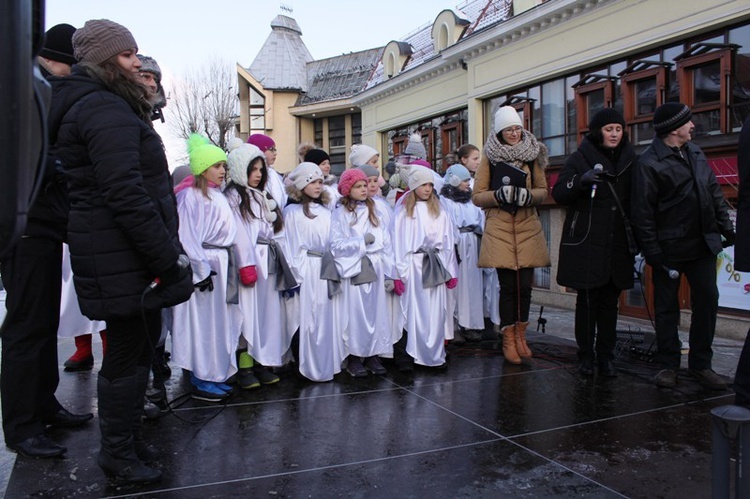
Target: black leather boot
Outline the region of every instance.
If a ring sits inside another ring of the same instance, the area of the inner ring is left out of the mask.
[[[135,451],[133,433],[133,413],[138,397],[138,374],[109,382],[99,374],[98,379],[98,396],[99,418],[101,437],[101,447],[98,455],[97,462],[107,475],[119,483],[149,483],[157,481],[161,478],[161,471],[146,466],[137,456]],[[138,408],[139,416],[143,404]]]

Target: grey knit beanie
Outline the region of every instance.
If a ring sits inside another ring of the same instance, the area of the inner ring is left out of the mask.
[[[74,53],[77,60],[81,62],[86,62],[98,65],[110,58],[124,51],[138,48],[135,39],[129,30],[122,25],[106,19],[88,20],[82,28],[77,29],[72,38]]]

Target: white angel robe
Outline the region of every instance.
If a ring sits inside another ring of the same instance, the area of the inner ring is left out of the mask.
[[[392,344],[391,319],[388,313],[388,294],[384,288],[385,278],[396,279],[392,246],[389,232],[381,217],[378,227],[373,227],[369,220],[367,207],[363,202],[356,206],[355,212],[351,212],[342,206],[337,207],[332,216],[331,229],[331,248],[341,279],[342,294],[340,298],[346,311],[342,316],[346,322],[341,324],[344,341],[350,354],[361,357],[384,356],[392,357]],[[374,282],[356,285],[350,279],[360,273],[362,268],[361,261],[366,255],[371,262],[378,279]],[[364,235],[370,233],[376,239],[370,244],[365,244]]]
[[[264,210],[256,196],[265,196],[259,191],[248,188],[251,212],[259,218],[244,218],[239,210],[240,196],[234,189],[227,191],[229,202],[232,208],[237,229],[235,241],[235,252],[238,269],[252,265],[256,266],[257,282],[252,286],[239,285],[239,303],[242,316],[241,333],[248,344],[248,353],[257,361],[266,366],[280,366],[284,364],[283,357],[290,347],[293,331],[288,330],[286,322],[286,313],[281,293],[276,290],[276,274],[268,274],[269,241],[275,241],[283,252],[283,231],[274,235],[273,225],[266,218]]]
[[[61,297],[60,318],[58,332],[58,337],[72,337],[89,334],[97,334],[101,331],[106,329],[106,325],[105,321],[93,321],[87,317],[81,312],[73,282],[73,274],[70,261],[70,255],[69,246],[64,243],[63,245]]]
[[[463,203],[456,202],[442,195],[441,200],[442,207],[449,215],[453,223],[459,260],[458,267],[458,285],[453,289],[448,291],[450,307],[460,326],[465,329],[484,330],[484,278],[483,269],[478,267],[478,257],[481,238],[474,232],[466,232],[472,225],[484,229],[484,216],[482,210],[470,201]]]
[[[446,271],[453,277],[457,277],[457,268],[454,249],[454,237],[453,228],[449,217],[442,208],[437,218],[433,218],[428,211],[427,202],[416,202],[413,218],[409,216],[405,207],[395,210],[393,229],[393,240],[397,271],[405,286],[405,291],[401,298],[401,307],[405,322],[404,328],[408,334],[406,351],[418,364],[426,366],[441,366],[445,361],[444,341],[453,337],[453,321],[448,310],[448,302],[447,287],[443,284],[428,288],[423,287],[422,282],[424,253],[416,253],[421,248],[435,248]]]
[[[387,313],[390,321],[391,343],[394,344],[401,338],[404,324],[404,318],[401,308],[401,300],[399,296],[392,292],[387,292]],[[392,227],[393,221],[393,209],[385,198],[381,196],[376,196],[372,198],[375,202],[379,218],[383,227],[389,232],[389,235],[393,233]],[[392,357],[388,354],[383,354],[384,357]],[[397,274],[390,278],[397,279]]]
[[[299,348],[298,367],[301,374],[312,381],[328,381],[341,370],[341,364],[348,354],[335,315],[345,312],[339,307],[335,307],[335,300],[328,299],[328,281],[320,278],[321,270],[321,255],[329,250],[329,236],[331,213],[325,206],[317,203],[310,203],[309,210],[316,217],[311,219],[304,215],[302,204],[291,204],[286,206],[283,213],[285,226],[286,245],[289,252],[289,263],[300,286],[298,301],[298,312],[295,316],[290,315],[287,320],[299,326]]]
[[[213,271],[217,274],[212,276],[214,291],[201,291],[197,288],[188,301],[173,307],[172,347],[172,362],[177,366],[190,371],[199,379],[214,382],[224,382],[237,371],[235,352],[238,345],[241,317],[239,305],[226,303],[229,256],[237,231],[233,214],[226,196],[217,188],[209,188],[210,199],[204,196],[200,189],[189,187],[176,194],[180,222],[179,229],[180,240],[191,262],[194,284],[203,280]],[[221,248],[205,248],[205,244]]]
[[[267,183],[266,181],[265,191],[269,193],[280,207],[284,207],[287,203],[288,196],[285,188],[283,176],[271,167],[266,168],[268,172]]]
[[[336,207],[342,195],[338,191],[338,184],[328,185],[324,184],[324,190],[328,193],[329,201],[327,205],[326,205],[329,210],[333,211]]]
[[[496,269],[492,268],[483,268],[484,302],[484,316],[489,319],[495,326],[500,324],[499,302],[500,287]]]

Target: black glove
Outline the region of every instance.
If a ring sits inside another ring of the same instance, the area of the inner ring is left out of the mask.
[[[166,271],[159,277],[160,283],[165,286],[179,282],[187,276],[191,271],[189,258],[185,254],[180,254],[177,261]]]
[[[212,292],[214,289],[213,281],[212,280],[212,276],[216,275],[217,272],[211,271],[209,275],[204,280],[200,281],[194,285],[199,291],[203,292],[207,291]]]
[[[605,174],[603,170],[591,169],[582,174],[581,179],[581,185],[584,187],[588,187],[596,183],[600,183],[604,180]]]
[[[722,241],[722,247],[725,248],[730,246],[734,246],[736,238],[736,234],[733,230],[723,231],[722,236],[724,237],[724,241]]]

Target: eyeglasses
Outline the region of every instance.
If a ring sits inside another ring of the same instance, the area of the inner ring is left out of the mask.
[[[268,151],[275,152],[278,150],[274,147],[270,147],[266,149]]]
[[[507,128],[503,129],[502,132],[506,134],[511,135],[521,134],[523,130],[523,127],[519,127],[515,126],[517,127]]]

